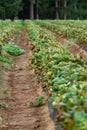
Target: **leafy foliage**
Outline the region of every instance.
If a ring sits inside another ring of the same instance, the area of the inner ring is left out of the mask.
[[[25,52],[24,49],[22,49],[13,43],[6,43],[8,44],[3,44],[2,48],[10,54],[16,56],[23,54]]]
[[[1,9],[0,10],[0,14],[2,17],[2,19],[11,18],[13,18],[17,16],[18,14],[22,9],[22,0],[11,0],[13,1],[9,0],[11,1],[7,0],[2,0],[4,1],[0,0]]]
[[[1,53],[0,57],[0,61],[5,62],[11,64],[14,62],[6,55],[2,55]]]
[[[61,20],[56,20],[52,21],[54,20],[47,21],[49,20],[45,21],[47,20],[43,21],[38,20],[37,19],[36,24],[42,26],[40,27],[45,27],[49,29],[55,33],[63,37],[68,37],[66,38],[72,39],[76,42],[80,44],[86,43],[87,41],[87,35],[86,31],[87,33],[86,27],[87,29],[87,21],[75,20],[63,20],[65,21]]]
[[[57,18],[56,15],[56,11],[57,11],[59,15],[59,19],[87,19],[87,9],[86,11],[87,7],[86,0],[82,1],[84,0],[60,0],[62,1],[58,0],[49,0],[51,1],[47,0],[4,0],[0,0],[0,16],[2,19],[11,18],[11,19],[18,18],[18,16],[22,19],[26,18],[26,19],[30,18],[29,10],[31,13],[30,5],[31,1],[32,3],[35,8],[32,10],[35,10],[34,17],[36,18],[37,7],[36,7],[38,3],[38,12],[40,19],[53,19]],[[57,1],[58,3],[58,8],[55,7],[55,2]]]
[[[34,22],[30,21],[25,21],[26,24],[29,31],[29,34],[33,45],[35,46],[33,50],[33,57],[32,59],[33,67],[37,75],[38,80],[45,86],[48,93],[49,99],[53,106],[58,112],[60,116],[60,118],[58,118],[57,123],[61,125],[66,128],[66,127],[70,130],[86,130],[87,126],[86,127],[87,117],[87,91],[87,62],[81,59],[79,59],[76,57],[75,57],[68,52],[67,49],[68,46],[64,45],[62,47],[62,44],[56,40],[56,38],[55,34],[48,30],[44,28],[42,28]]]

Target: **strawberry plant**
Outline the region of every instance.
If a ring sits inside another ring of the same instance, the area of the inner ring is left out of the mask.
[[[73,37],[74,41],[80,44],[86,43],[87,41],[87,34],[86,31],[87,33],[86,27],[87,29],[87,21],[82,21],[78,20],[80,21],[70,20],[66,21],[68,20],[58,20],[52,21],[54,20],[48,21],[49,20],[43,21],[38,20],[36,21],[35,22],[35,23],[42,27],[49,29],[62,37],[66,37],[72,40]]]
[[[33,57],[32,59],[33,67],[36,73],[41,72],[41,76],[40,74],[38,78],[40,78],[40,83],[47,87],[46,88],[46,89],[48,93],[49,98],[48,98],[51,103],[52,103],[54,109],[55,108],[57,110],[60,116],[60,118],[56,117],[54,118],[57,118],[57,123],[61,125],[64,129],[73,130],[86,130],[87,127],[86,124],[87,103],[86,98],[87,100],[87,92],[86,94],[87,88],[86,89],[87,83],[86,84],[87,75],[87,62],[81,59],[79,59],[76,57],[75,57],[68,52],[67,49],[68,46],[62,44],[56,40],[56,38],[55,34],[48,30],[42,28],[31,21],[26,21],[26,25],[28,29],[30,37],[31,36],[32,36],[31,39],[32,44],[35,45],[35,49],[33,51]],[[36,31],[31,31],[34,30]],[[46,73],[46,77],[45,75]]]

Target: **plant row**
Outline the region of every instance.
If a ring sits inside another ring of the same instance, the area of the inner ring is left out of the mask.
[[[5,21],[0,21],[0,45],[2,45],[2,43],[6,41],[11,39],[12,37],[13,39],[14,34],[20,30],[18,29],[22,27],[22,21],[18,20],[20,21],[17,20],[13,21],[7,20]]]
[[[24,53],[24,50],[20,48],[16,45],[14,43],[17,39],[19,36],[20,32],[23,27],[23,22],[20,20],[10,21],[12,20],[4,20],[6,21],[1,20],[0,23],[0,28],[1,26],[0,31],[0,61],[10,63],[12,63],[12,61],[7,54],[8,53],[12,55],[16,55],[16,56],[21,54]]]
[[[40,82],[46,90],[48,94],[49,100],[52,104],[53,108],[57,110],[57,114],[55,117],[55,123],[57,123],[61,125],[63,129],[64,130],[86,130],[87,128],[87,81],[87,63],[84,61],[77,58],[70,54],[67,50],[67,46],[63,45],[57,41],[55,35],[50,31],[46,29],[41,28],[33,22],[31,21],[27,21],[26,19],[25,23],[27,27],[29,34],[29,36],[32,42],[31,46],[32,54],[33,54],[32,61],[33,67],[37,76],[37,80],[39,84]]]
[[[42,27],[44,27],[51,30],[52,31],[61,36],[64,37],[71,39],[75,40],[73,41],[80,44],[87,43],[87,21],[82,21],[78,20],[74,21],[76,20],[62,20],[64,21],[60,20],[53,20],[55,21],[49,20],[51,21],[47,20],[41,21],[42,20],[38,20],[34,22]]]

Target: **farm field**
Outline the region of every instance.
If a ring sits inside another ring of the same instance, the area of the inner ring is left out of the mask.
[[[59,35],[61,35],[61,37],[65,37],[72,40],[77,43],[79,44],[86,43],[87,41],[87,20],[82,21],[80,20],[43,20],[45,21],[36,20],[38,21],[34,22],[42,27],[44,27],[52,31],[53,32],[54,32]]]
[[[87,55],[86,51],[87,47],[86,48],[87,42],[87,21],[73,20],[34,20],[36,21],[28,20],[23,21],[19,20],[11,21],[10,20],[2,21],[1,19],[0,24],[0,124],[1,130],[87,130],[87,69]]]

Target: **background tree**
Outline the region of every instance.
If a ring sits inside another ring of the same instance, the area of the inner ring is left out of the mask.
[[[64,0],[64,19],[68,18],[67,17],[67,0]]]
[[[37,18],[44,19],[87,19],[87,0],[0,0],[0,18],[4,19],[9,18],[13,19],[13,18],[17,16],[21,19],[39,19]]]
[[[55,9],[56,15],[56,19],[59,19],[59,4],[60,0],[55,0]]]
[[[55,17],[55,4],[54,0],[40,0],[39,3],[39,13],[40,19],[54,19]]]
[[[35,0],[31,0],[29,1],[30,3],[30,19],[32,19],[33,21],[34,17],[34,6]]]
[[[18,14],[22,9],[22,0],[2,0],[4,1],[0,0],[0,14],[2,19],[11,18],[12,18],[12,19],[18,15]]]
[[[39,19],[39,3],[40,1],[39,0],[35,0],[35,14],[36,12],[35,17],[37,19]]]

